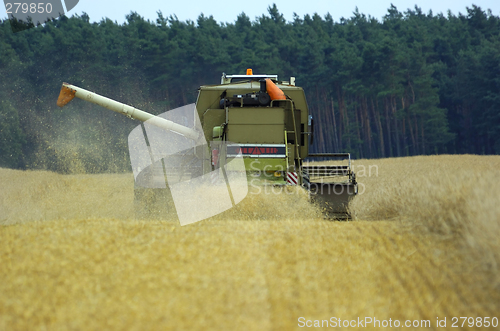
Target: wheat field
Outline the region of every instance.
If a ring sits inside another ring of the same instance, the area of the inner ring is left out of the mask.
[[[443,155],[374,160],[355,160],[361,192],[350,205],[353,221],[340,222],[324,219],[319,209],[309,204],[306,194],[278,195],[250,195],[234,209],[204,221],[181,227],[176,221],[159,219],[135,219],[133,207],[133,178],[132,174],[62,175],[49,172],[0,169],[0,330],[284,330],[303,329],[299,321],[350,320],[367,317],[395,321],[430,321],[430,329],[437,329],[437,319],[447,318],[447,329],[453,317],[500,317],[500,279],[498,275],[500,245],[499,156]],[[363,328],[356,324],[348,329]]]

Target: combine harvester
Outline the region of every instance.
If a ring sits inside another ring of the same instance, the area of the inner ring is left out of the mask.
[[[313,140],[313,120],[310,114],[303,89],[295,85],[295,78],[291,76],[290,81],[279,81],[277,75],[254,75],[249,68],[246,75],[227,75],[223,73],[220,84],[200,87],[196,104],[179,108],[156,116],[67,83],[63,83],[57,105],[63,107],[75,97],[91,102],[145,123],[135,129],[137,137],[147,136],[146,142],[137,143],[133,133],[129,137],[129,150],[135,178],[135,203],[139,210],[147,209],[151,211],[151,205],[159,203],[167,207],[160,212],[172,213],[177,204],[168,203],[172,200],[171,190],[173,183],[215,173],[220,168],[227,184],[226,166],[232,160],[243,157],[245,177],[248,183],[258,181],[259,185],[281,186],[296,185],[310,192],[311,202],[319,204],[328,217],[339,219],[349,219],[348,203],[357,193],[356,178],[351,166],[350,153],[333,153],[309,154],[309,147]],[[341,165],[316,165],[303,162],[307,158],[331,158],[341,161]],[[160,131],[169,132],[170,136],[153,135],[153,128]],[[152,143],[156,138],[157,145],[172,150],[169,152],[160,151]],[[138,161],[132,156],[141,154],[148,162]],[[157,177],[165,180],[167,184],[154,184]],[[231,196],[232,206],[243,199]]]

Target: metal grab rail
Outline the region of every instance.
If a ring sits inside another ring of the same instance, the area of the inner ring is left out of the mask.
[[[330,166],[325,166],[327,165],[323,166],[303,166],[302,169],[307,172],[310,176],[350,176],[352,172],[349,166],[336,165]]]
[[[348,165],[349,173],[348,172],[349,177],[352,172],[351,163],[350,153],[312,153],[307,156],[308,157],[328,157],[339,158],[348,159]],[[320,166],[323,167],[343,167],[341,166]],[[309,167],[311,166],[303,166],[303,168]],[[347,175],[342,175],[342,176],[346,176]]]

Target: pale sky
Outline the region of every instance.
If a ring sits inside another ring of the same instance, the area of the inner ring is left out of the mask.
[[[416,3],[426,14],[431,9],[435,15],[440,12],[446,14],[449,9],[453,14],[466,13],[466,7],[471,7],[473,3],[484,10],[491,9],[494,15],[500,16],[500,0],[384,0],[380,1],[366,0],[351,1],[339,0],[323,0],[319,1],[311,0],[268,0],[238,1],[218,0],[214,1],[204,0],[165,1],[143,0],[80,0],[78,4],[69,14],[80,14],[85,11],[90,17],[91,21],[100,21],[104,16],[123,24],[126,15],[134,10],[142,16],[153,21],[157,18],[157,11],[161,10],[165,17],[175,14],[182,21],[191,20],[196,22],[197,17],[202,13],[206,16],[212,15],[217,22],[226,22],[233,23],[239,14],[243,12],[253,21],[264,14],[268,14],[267,9],[274,2],[287,21],[292,21],[294,12],[301,16],[317,13],[323,17],[329,12],[336,22],[342,17],[349,18],[357,6],[361,13],[380,19],[385,15],[392,2],[401,12],[409,8],[413,9]],[[0,18],[6,18],[7,14],[4,6],[0,6]],[[21,2],[21,0],[4,0],[11,2]]]

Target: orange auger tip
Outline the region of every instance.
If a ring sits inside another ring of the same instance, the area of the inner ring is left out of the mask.
[[[57,106],[62,107],[63,107],[67,104],[75,97],[76,91],[68,87],[69,84],[63,82],[57,102]]]

